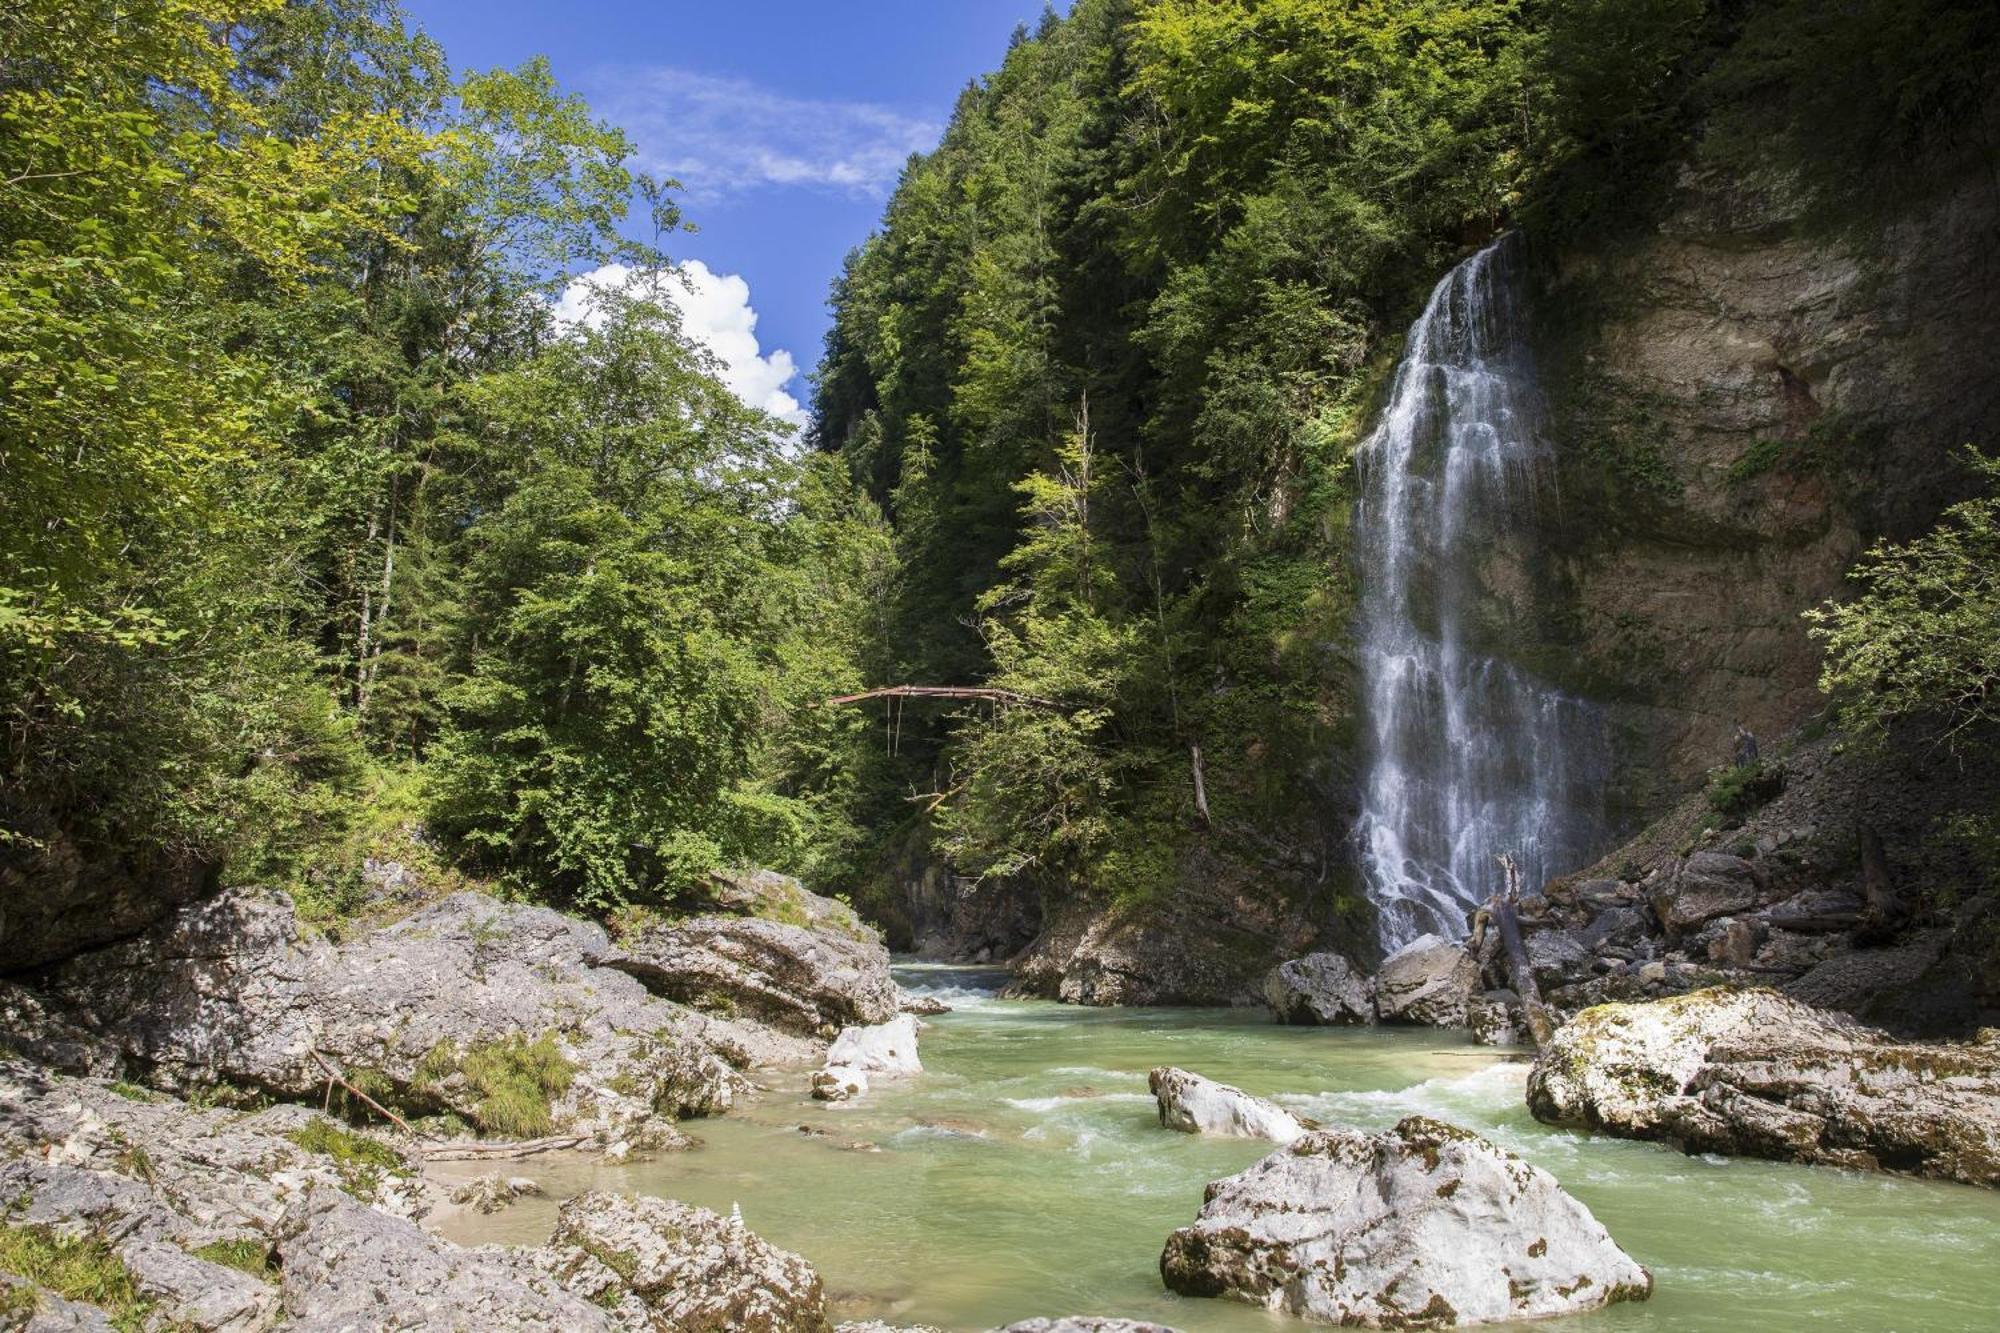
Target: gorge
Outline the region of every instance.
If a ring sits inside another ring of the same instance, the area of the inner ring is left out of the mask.
[[[1300,1326],[1981,1329],[2000,1238],[2000,183],[2000,11],[1964,0],[1068,0],[973,42],[977,7],[492,11],[450,0],[27,1],[0,15],[0,1324],[0,1328],[233,1332],[454,1328],[905,1333],[1215,1333]],[[799,272],[826,278],[841,236],[812,375],[790,380]]]

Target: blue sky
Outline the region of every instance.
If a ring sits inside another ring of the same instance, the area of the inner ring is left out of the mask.
[[[959,92],[969,80],[998,66],[1014,26],[1038,20],[1044,0],[762,0],[738,4],[632,0],[404,0],[417,23],[441,42],[456,69],[514,65],[538,53],[549,56],[560,81],[633,136],[642,168],[684,180],[686,213],[701,229],[674,242],[675,257],[699,262],[692,303],[683,303],[690,329],[715,345],[738,392],[760,405],[783,408],[782,393],[807,401],[803,375],[816,363],[827,321],[825,295],[844,255],[873,229],[906,154],[934,146]]]

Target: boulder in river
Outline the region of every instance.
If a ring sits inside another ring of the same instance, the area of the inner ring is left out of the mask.
[[[1164,1066],[1153,1069],[1148,1082],[1157,1102],[1161,1126],[1181,1132],[1267,1139],[1284,1144],[1293,1141],[1309,1130],[1311,1125],[1283,1108],[1235,1088],[1176,1067]]]
[[[1909,1043],[1770,990],[1707,990],[1646,1003],[1610,1004],[1586,1010],[1562,1028],[1538,1059],[1527,1086],[1530,1110],[1543,1121],[1675,1144],[1688,1152],[1712,1152],[1909,1173],[1993,1187],[2000,1186],[2000,1033],[1972,1043]]]
[[[811,1095],[817,1100],[833,1102],[852,1100],[866,1094],[869,1085],[866,1073],[854,1067],[842,1065],[828,1067],[813,1073],[810,1084]]]
[[[1485,992],[1468,1007],[1468,1025],[1473,1044],[1484,1046],[1513,1046],[1530,1044],[1532,1039],[1527,1031],[1522,1007],[1518,997],[1510,990]]]
[[[1186,1295],[1226,1297],[1323,1323],[1380,1328],[1433,1328],[1571,1314],[1650,1295],[1651,1276],[1619,1248],[1585,1207],[1562,1190],[1553,1177],[1470,1132],[1423,1117],[1410,1117],[1382,1135],[1332,1128],[1305,1135],[1239,1174],[1210,1184],[1198,1221],[1171,1234],[1160,1264],[1167,1287]]]
[[[864,1026],[851,1026],[842,1030],[829,1049],[827,1056],[827,1068],[847,1067],[865,1072],[895,1075],[920,1073],[922,1069],[917,1050],[917,1025],[914,1016],[902,1015],[882,1023]]]
[[[737,1219],[676,1201],[590,1191],[562,1204],[551,1241],[535,1256],[538,1264],[558,1274],[564,1286],[614,1310],[636,1301],[644,1312],[636,1326],[660,1329],[724,1329],[755,1333],[808,1333],[829,1328],[821,1279],[807,1261],[760,1238]]]
[[[1480,967],[1466,950],[1433,934],[1426,934],[1402,947],[1382,963],[1375,980],[1376,1009],[1383,1020],[1441,1027],[1465,1026],[1469,1007],[1479,988]]]
[[[1268,974],[1263,985],[1263,998],[1278,1023],[1315,1025],[1364,1024],[1375,1022],[1374,984],[1337,953],[1321,951],[1282,963]]]

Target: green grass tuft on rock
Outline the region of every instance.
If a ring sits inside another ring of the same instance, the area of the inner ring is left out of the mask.
[[[548,1031],[531,1041],[519,1033],[497,1041],[477,1044],[462,1051],[446,1042],[427,1055],[419,1071],[418,1087],[430,1087],[459,1076],[478,1098],[469,1112],[480,1131],[510,1138],[531,1138],[547,1134],[553,1126],[552,1107],[570,1088],[577,1070],[561,1049],[556,1032]]]
[[[389,1146],[369,1137],[346,1130],[330,1122],[321,1120],[285,1135],[294,1143],[308,1151],[330,1157],[343,1164],[375,1166],[390,1170],[400,1170],[403,1166],[400,1156]]]
[[[198,1258],[248,1273],[267,1281],[277,1281],[277,1265],[272,1247],[261,1238],[247,1237],[231,1240],[218,1240],[193,1249],[191,1253]]]
[[[152,1306],[141,1298],[130,1272],[103,1239],[94,1235],[68,1239],[43,1226],[0,1224],[0,1270],[20,1277],[63,1298],[102,1307],[119,1333],[136,1333],[146,1327]],[[21,1305],[19,1298],[9,1297],[9,1304]]]

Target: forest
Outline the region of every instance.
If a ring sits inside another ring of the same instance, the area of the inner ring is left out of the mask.
[[[1191,843],[1244,863],[1327,867],[1354,710],[1351,654],[1339,645],[1353,598],[1351,458],[1421,293],[1455,254],[1510,227],[1540,252],[1643,223],[1692,135],[1783,150],[1831,226],[1990,151],[1993,18],[1981,5],[1686,0],[1222,5],[1091,0],[1018,36],[997,73],[966,90],[938,151],[912,161],[882,223],[840,275],[809,441],[738,405],[643,283],[605,294],[592,320],[558,327],[551,300],[572,275],[616,259],[671,283],[676,189],[632,169],[630,141],[557,85],[546,64],[463,74],[391,4],[12,5],[5,21],[5,360],[4,807],[9,859],[64,856],[289,886],[333,914],[377,840],[418,819],[438,838],[424,853],[531,895],[601,911],[655,899],[723,864],[772,865],[866,900],[913,816],[961,874],[1031,876],[1044,892],[1143,899],[1171,893]],[[1992,518],[1968,486],[1959,522],[1863,572],[1874,596],[1827,611],[1828,683],[1866,717],[1934,715],[1955,736],[1993,711]],[[888,754],[873,716],[809,706],[846,690],[905,681],[999,687],[1059,701],[1059,709],[915,709]]]

